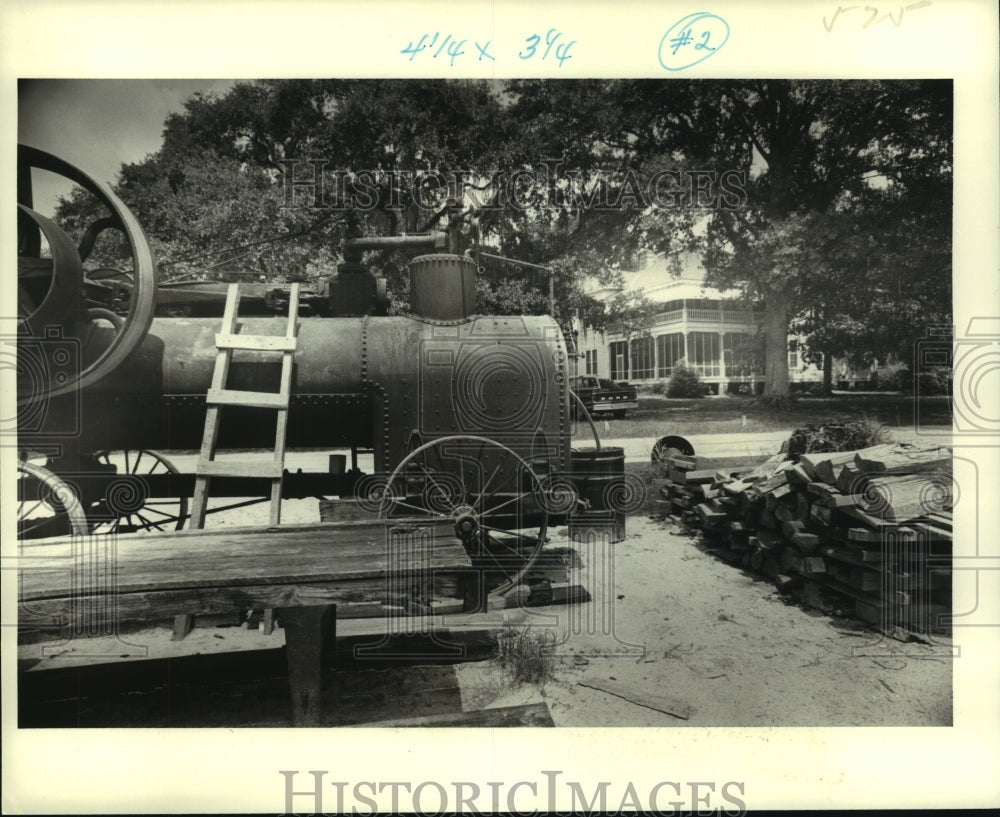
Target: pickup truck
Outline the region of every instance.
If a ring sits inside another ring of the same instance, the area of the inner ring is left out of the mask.
[[[605,415],[609,413],[616,418],[624,418],[628,409],[638,409],[636,388],[627,384],[593,376],[580,376],[571,378],[570,387],[586,408],[593,415]],[[575,407],[576,402],[572,401]]]

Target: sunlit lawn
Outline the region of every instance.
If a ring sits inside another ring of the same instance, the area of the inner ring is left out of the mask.
[[[867,420],[880,422],[890,428],[912,428],[918,415],[922,426],[951,426],[950,400],[947,396],[921,398],[918,405],[912,397],[881,393],[841,393],[829,398],[801,397],[790,410],[777,411],[757,405],[752,398],[740,396],[709,397],[701,399],[669,399],[652,395],[639,397],[639,408],[622,420],[609,420],[605,434],[623,438],[660,436],[667,433],[683,435],[782,431],[814,424]]]

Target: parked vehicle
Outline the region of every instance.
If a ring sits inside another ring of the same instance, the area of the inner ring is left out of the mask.
[[[581,376],[570,379],[571,388],[591,415],[605,415],[610,413],[615,418],[624,418],[628,410],[638,408],[636,388],[628,384],[594,376]]]

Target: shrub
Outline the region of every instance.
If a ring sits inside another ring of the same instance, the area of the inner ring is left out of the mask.
[[[895,391],[909,388],[910,375],[906,366],[902,364],[897,364],[880,367],[872,374],[871,385],[873,389],[883,391]]]
[[[666,381],[661,380],[654,383],[651,388],[651,392],[657,395],[661,395],[665,394],[667,387]]]
[[[947,394],[951,393],[953,372],[950,368],[938,367],[933,369],[919,372],[917,376],[917,394],[922,396]]]
[[[696,371],[678,363],[675,367],[666,387],[667,396],[673,398],[697,398],[704,397],[707,390]]]
[[[920,371],[916,375],[916,383],[913,374],[908,367],[900,367],[897,373],[897,386],[900,391],[911,394],[915,393],[922,396],[951,394],[953,373],[951,369],[946,367],[937,367]]]
[[[818,426],[812,425],[794,432],[784,447],[787,453],[792,454],[846,451],[858,450],[893,441],[892,435],[884,425],[875,421],[865,419],[861,421],[823,424]]]

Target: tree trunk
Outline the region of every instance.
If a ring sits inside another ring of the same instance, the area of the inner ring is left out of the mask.
[[[832,380],[833,356],[828,353],[824,353],[823,358],[823,388],[825,394],[830,394],[832,391]]]
[[[789,293],[771,290],[767,298],[765,320],[766,343],[765,350],[765,383],[764,396],[777,397],[789,397],[788,341],[791,307],[791,298]]]

